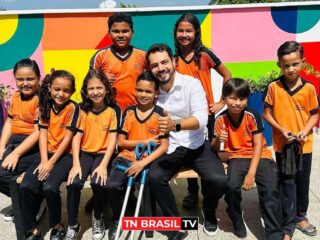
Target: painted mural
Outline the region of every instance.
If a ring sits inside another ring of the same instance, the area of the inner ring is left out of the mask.
[[[255,78],[273,70],[278,70],[276,63],[276,50],[284,41],[295,40],[301,43],[305,48],[305,56],[309,64],[313,65],[316,70],[320,71],[320,4],[310,6],[239,8],[195,10],[188,11],[197,15],[201,23],[203,43],[215,52],[232,72],[233,76],[245,78]],[[15,85],[12,73],[13,64],[22,58],[30,57],[38,62],[42,70],[42,76],[49,72],[51,68],[68,70],[76,76],[78,91],[88,69],[91,56],[99,49],[111,45],[107,27],[107,19],[112,13],[60,13],[5,15],[0,15],[0,82]],[[152,43],[165,42],[173,48],[173,27],[175,22],[184,11],[154,11],[152,12],[132,12],[134,23],[134,35],[132,44],[137,47],[146,50]],[[318,94],[320,90],[319,80],[314,76],[304,76],[315,85]],[[75,99],[79,101],[79,94],[75,94]]]

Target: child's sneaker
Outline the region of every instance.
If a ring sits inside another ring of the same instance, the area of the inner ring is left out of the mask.
[[[69,226],[64,240],[76,240],[81,230],[81,227],[79,223],[78,223],[76,227],[71,227]]]
[[[52,229],[50,235],[50,240],[64,240],[65,234],[65,229],[63,225],[61,223],[61,225],[59,229],[53,228]]]
[[[242,215],[241,218],[242,219],[236,220],[233,219],[229,210],[229,208],[227,208],[226,211],[229,217],[233,224],[234,232],[235,235],[239,238],[246,238],[247,236],[247,232],[245,224]]]
[[[105,233],[105,227],[103,217],[101,217],[98,219],[96,219],[94,215],[94,210],[92,213],[92,236],[94,240],[100,240],[104,237]]]
[[[8,210],[3,216],[3,220],[7,222],[12,222],[14,220],[14,216],[12,206],[8,209]]]

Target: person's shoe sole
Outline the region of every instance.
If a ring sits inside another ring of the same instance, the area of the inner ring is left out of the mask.
[[[210,231],[206,230],[204,223],[205,225],[205,217],[203,211],[201,211],[204,221],[203,224],[203,230],[206,234],[210,236],[214,236],[218,233],[219,229],[218,223],[217,225],[217,229],[213,232],[214,231]]]
[[[2,218],[5,222],[13,222],[14,220],[14,216],[7,216],[3,215]]]

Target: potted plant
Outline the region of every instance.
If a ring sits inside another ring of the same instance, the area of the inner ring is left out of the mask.
[[[264,105],[262,97],[263,97],[263,93],[270,82],[280,76],[280,73],[274,70],[270,72],[268,72],[264,75],[259,76],[255,79],[249,78],[251,79],[247,79],[251,89],[251,96],[249,97],[249,101],[248,103],[249,107],[255,110],[262,116]],[[270,125],[263,119],[264,129],[264,130],[263,134],[266,139],[268,147],[272,145],[272,130]]]
[[[7,113],[7,108],[9,105],[9,99],[11,96],[11,92],[12,88],[10,85],[6,85],[2,83],[0,83],[0,135],[2,132],[2,128],[4,123],[6,119]]]

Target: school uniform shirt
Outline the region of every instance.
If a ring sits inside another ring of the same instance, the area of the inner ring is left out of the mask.
[[[224,151],[231,153],[230,158],[252,158],[253,154],[254,144],[253,139],[254,135],[263,132],[263,125],[262,120],[258,113],[253,110],[247,108],[242,111],[238,122],[235,122],[228,113],[228,110],[226,110],[219,115],[216,120],[214,130],[214,135],[216,136],[221,133],[223,128],[228,134],[228,138],[224,145]],[[265,137],[261,137],[263,138],[261,158],[272,158],[271,151],[267,147]]]
[[[169,154],[175,151],[176,147],[182,146],[191,149],[195,149],[203,145],[206,137],[206,127],[208,120],[208,107],[204,90],[199,80],[187,75],[183,75],[175,71],[175,76],[172,88],[168,93],[160,88],[157,104],[167,111],[172,120],[178,120],[190,117],[194,117],[198,120],[199,128],[194,130],[182,130],[178,132],[170,131],[169,140],[169,148],[167,152]]]
[[[213,104],[214,102],[214,98],[212,90],[211,74],[210,72],[211,68],[216,68],[220,66],[221,60],[209,49],[205,47],[201,47],[200,64],[200,68],[195,61],[194,56],[188,61],[180,56],[176,58],[176,69],[179,73],[188,75],[200,80],[203,87],[205,91],[208,105]]]
[[[154,107],[150,114],[144,120],[140,120],[137,114],[137,104],[126,109],[123,115],[122,125],[119,134],[125,135],[127,140],[143,140],[160,135],[159,138],[164,138],[168,136],[160,132],[158,125],[158,119],[164,116],[164,112],[162,108],[156,105]],[[124,149],[120,152],[119,156],[124,158],[130,161],[136,161],[134,154],[134,149],[128,150],[129,149]]]
[[[77,103],[71,100],[58,112],[51,108],[50,115],[50,119],[49,123],[46,123],[40,119],[39,124],[39,128],[46,128],[48,131],[48,152],[53,153],[57,150],[64,137],[66,133],[67,129],[71,131],[75,131],[79,128],[80,124],[80,109]],[[65,152],[71,152],[71,143],[70,145]]]
[[[90,67],[94,69],[98,69],[106,74],[111,73],[115,75],[116,80],[112,86],[116,91],[116,100],[122,111],[122,112],[128,107],[137,103],[136,98],[135,87],[137,78],[146,68],[145,52],[139,49],[131,47],[130,51],[126,57],[122,58],[118,55],[113,46],[99,50],[94,56],[93,56],[90,63]]]
[[[81,111],[80,124],[79,131],[83,133],[81,140],[81,150],[92,153],[105,153],[108,146],[109,138],[109,133],[116,132],[118,131],[118,119],[121,117],[118,111],[118,114],[115,109],[110,107],[106,107],[106,108],[99,112],[88,111],[90,112]]]
[[[288,88],[283,75],[280,78],[270,83],[265,90],[263,98],[266,106],[272,108],[272,114],[277,123],[283,128],[295,134],[297,134],[304,129],[308,119],[311,115],[318,113],[319,103],[315,89],[313,85],[304,79],[301,79],[303,84],[292,91]],[[273,147],[276,152],[281,153],[285,143],[285,139],[280,131],[272,127],[273,137]],[[313,134],[311,133],[307,138],[306,142],[301,141],[303,153],[312,153],[312,148]]]
[[[11,131],[12,135],[30,135],[34,131],[34,127],[38,122],[38,105],[39,101],[38,96],[34,95],[27,98],[20,94],[20,92],[15,92],[12,99],[10,107],[8,112],[8,116],[12,121]]]

